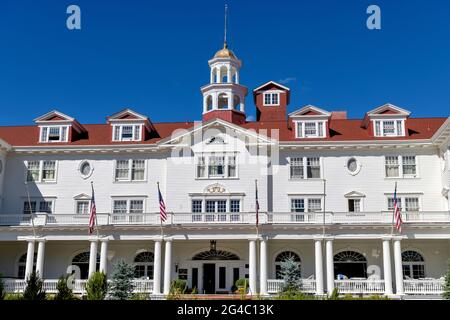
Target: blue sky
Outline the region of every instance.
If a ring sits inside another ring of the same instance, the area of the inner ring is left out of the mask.
[[[50,1],[2,0],[0,6],[0,125],[32,124],[32,119],[54,108],[75,117],[82,123],[104,123],[106,116],[127,107],[147,115],[155,122],[200,120],[202,111],[200,87],[209,81],[209,69],[207,62],[223,44],[223,1],[184,1],[94,0]],[[311,0],[305,1],[286,1],[229,0],[229,45],[243,62],[240,81],[251,90],[268,80],[285,81],[293,93],[289,112],[309,103],[328,110],[348,110],[350,118],[361,118],[366,111],[388,102],[410,110],[415,117],[450,116],[450,3],[446,1],[421,1],[417,0],[373,1],[356,0],[338,1]],[[79,4],[82,14],[82,30],[71,31],[66,28],[66,7],[71,4]],[[382,17],[382,30],[366,29],[366,8],[371,4],[380,5]],[[246,109],[248,116],[255,113],[252,98],[247,96]]]

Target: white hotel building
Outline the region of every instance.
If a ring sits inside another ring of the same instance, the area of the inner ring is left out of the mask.
[[[148,117],[127,109],[108,117],[106,123],[87,125],[55,110],[35,119],[35,125],[0,127],[0,269],[9,292],[23,290],[25,277],[36,269],[44,280],[48,292],[54,292],[56,280],[67,272],[70,265],[79,272],[74,292],[81,292],[88,275],[96,270],[110,272],[115,262],[122,259],[135,265],[137,289],[154,294],[168,294],[171,280],[185,278],[190,288],[196,287],[201,294],[230,293],[236,279],[248,277],[251,294],[275,294],[279,286],[279,264],[287,257],[293,257],[301,266],[304,290],[310,293],[321,295],[337,287],[341,293],[403,295],[439,295],[443,289],[443,280],[450,255],[450,210],[449,196],[450,174],[450,118],[413,118],[407,110],[387,104],[367,112],[362,119],[348,120],[345,112],[331,112],[309,105],[287,115],[291,89],[270,80],[252,91],[257,111],[257,121],[246,121],[245,108],[246,87],[240,84],[239,74],[241,62],[226,45],[208,62],[211,68],[210,83],[200,88],[203,95],[203,121],[196,123],[154,123]],[[393,195],[395,183],[404,221],[401,233],[392,228]],[[87,233],[92,181],[94,185],[99,232]],[[160,186],[168,211],[168,220],[160,224],[157,181]],[[257,229],[255,210],[255,179],[257,183],[260,208]]]

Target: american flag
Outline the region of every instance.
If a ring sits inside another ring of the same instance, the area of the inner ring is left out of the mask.
[[[258,198],[258,193],[257,182],[255,179],[255,203],[256,219],[256,226],[258,226],[259,222],[259,210],[260,208]]]
[[[394,197],[393,202],[394,200],[394,214],[395,226],[397,230],[401,233],[401,229],[402,221],[401,213],[400,209],[398,205],[397,194],[397,182],[395,185]]]
[[[94,190],[93,183],[91,183],[92,191],[91,204],[90,208],[89,227],[89,234],[92,234],[94,229],[96,218],[96,208]]]
[[[160,214],[160,218],[162,222],[166,221],[167,217],[166,208],[158,183],[158,192],[159,198]]]

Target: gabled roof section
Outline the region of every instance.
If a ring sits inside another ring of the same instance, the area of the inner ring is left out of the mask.
[[[9,151],[11,149],[11,145],[9,144],[5,141],[1,139],[0,140],[0,151]]]
[[[411,112],[402,108],[401,108],[389,103],[386,104],[381,106],[367,112],[365,116],[380,115],[402,115],[408,117],[411,113]]]
[[[35,123],[39,125],[63,124],[68,124],[70,123],[74,129],[78,132],[83,133],[81,132],[86,132],[86,130],[76,119],[56,110],[53,110],[35,119],[34,120]]]
[[[289,88],[278,83],[274,81],[269,81],[258,87],[253,90],[253,92],[259,91],[266,88],[267,87],[271,87],[275,86],[283,90],[290,91],[290,88]]]
[[[307,105],[298,110],[295,111],[289,114],[289,117],[306,117],[310,116],[321,117],[330,117],[331,113],[327,111],[317,107],[311,105]]]
[[[161,140],[157,144],[160,146],[170,146],[177,143],[187,136],[203,130],[209,127],[223,126],[232,130],[256,139],[260,143],[266,144],[270,144],[275,143],[270,138],[264,135],[257,133],[256,130],[246,129],[241,126],[236,125],[218,118],[203,122],[199,122],[194,124],[194,126],[188,129],[184,129],[182,132],[176,133]]]
[[[45,122],[45,123],[52,122],[71,122],[75,121],[75,118],[69,116],[63,113],[56,110],[53,110],[35,119],[34,120],[35,123],[39,124]]]
[[[126,108],[108,117],[107,118],[108,122],[115,121],[145,121],[150,119],[146,116],[136,112],[128,108]]]

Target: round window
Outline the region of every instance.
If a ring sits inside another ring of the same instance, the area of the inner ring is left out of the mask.
[[[92,173],[93,169],[91,165],[88,161],[83,161],[80,165],[79,167],[79,171],[81,175],[84,179],[88,178]]]
[[[359,173],[361,166],[359,162],[354,158],[353,157],[349,159],[348,159],[346,167],[350,174],[355,175]]]

